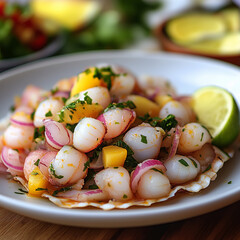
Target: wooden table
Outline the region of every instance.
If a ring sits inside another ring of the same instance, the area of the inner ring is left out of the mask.
[[[67,240],[72,239],[90,240],[94,239],[101,240],[124,240],[135,239],[139,240],[144,239],[163,239],[172,240],[179,239],[210,240],[214,239],[221,240],[240,240],[240,201],[239,201],[229,206],[211,213],[185,220],[171,223],[154,226],[136,228],[108,229],[97,229],[74,227],[64,226],[42,222],[18,215],[2,208],[0,208],[0,240],[25,239],[23,240],[34,239],[55,239],[53,240],[63,239]]]

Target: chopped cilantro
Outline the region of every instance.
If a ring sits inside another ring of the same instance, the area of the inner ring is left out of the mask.
[[[33,111],[30,116],[31,120],[34,120],[35,111]]]
[[[118,169],[118,167],[114,167],[114,169]]]
[[[58,190],[55,190],[52,195],[52,196],[56,196],[59,192],[64,192],[68,191],[72,189],[72,187],[64,187]]]
[[[184,159],[181,159],[177,161],[181,162],[180,163],[186,167],[190,166],[189,165]]]
[[[44,134],[45,128],[43,125],[43,127],[37,128],[35,128],[34,133],[34,139],[39,138],[43,139],[44,138]]]
[[[91,73],[91,69],[89,68],[84,71],[86,74],[90,74]]]
[[[16,108],[14,107],[16,106],[11,106],[10,109],[11,112],[14,112]]]
[[[151,170],[153,170],[162,174],[164,174],[162,171],[156,168],[152,168]]]
[[[228,184],[232,184],[232,181],[229,181]]]
[[[129,198],[128,197],[125,193],[123,196],[123,199]]]
[[[32,174],[30,175],[35,175],[33,176],[39,175],[39,173],[34,171],[30,173]]]
[[[58,89],[60,88],[56,87],[55,88],[50,90],[52,95],[53,95],[60,90]]]
[[[77,123],[75,124],[66,124],[66,128],[73,132],[74,132],[75,126],[76,128]]]
[[[46,117],[50,117],[53,116],[52,112],[49,110],[45,115]]]
[[[119,122],[115,122],[115,124],[121,124]]]
[[[95,184],[91,184],[93,185],[89,185],[89,189],[98,189],[98,186]]]
[[[35,189],[35,191],[43,191],[48,189],[45,188],[39,188]]]
[[[202,142],[204,134],[202,131],[201,136],[200,142],[201,141]]]
[[[87,95],[89,93],[87,92],[85,93],[84,94],[84,100],[87,104],[91,105],[92,103],[92,98]]]
[[[169,114],[166,118],[162,119],[158,117],[151,117],[148,113],[143,116],[144,117],[138,117],[144,122],[146,122],[150,124],[151,126],[156,127],[160,127],[165,131],[169,131],[176,126],[178,122],[177,121],[175,118],[175,116],[171,114]]]
[[[49,170],[50,168],[50,171],[54,177],[58,179],[62,179],[64,176],[61,175],[57,175],[55,170],[52,164],[51,163]]]
[[[36,159],[38,160],[34,163],[34,165],[39,166],[40,159]]]
[[[147,141],[147,137],[145,135],[141,135],[141,142],[145,144],[149,143]]]
[[[188,157],[192,162],[196,169],[198,166],[195,160],[189,157]]]
[[[206,169],[205,169],[203,173],[206,172],[211,169],[211,165],[210,163]]]
[[[104,111],[104,113],[111,109],[115,109],[118,108],[122,109],[127,108],[133,109],[137,107],[136,106],[133,102],[129,100],[130,101],[125,102],[115,103],[110,103]]]
[[[84,163],[84,167],[83,171],[84,171],[88,168],[90,167],[90,160],[88,160],[88,161]]]
[[[68,98],[62,97],[62,100],[64,104],[66,103],[67,99]]]

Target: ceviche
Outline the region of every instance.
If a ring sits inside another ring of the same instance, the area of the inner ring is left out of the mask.
[[[193,106],[192,96],[179,96],[169,82],[160,78],[144,76],[144,87],[139,81],[138,77],[126,69],[117,65],[99,64],[85,70],[78,75],[67,79],[61,79],[48,91],[32,85],[27,86],[21,97],[16,97],[10,118],[0,125],[4,129],[0,141],[1,156],[0,161],[0,173],[10,173],[15,180],[20,182],[25,189],[20,191],[30,195],[47,198],[58,206],[70,208],[93,206],[107,210],[115,208],[127,208],[131,206],[149,206],[154,203],[164,201],[175,196],[178,191],[197,192],[207,187],[216,177],[218,171],[229,158],[232,152],[227,153],[216,146],[211,130],[200,122]],[[228,146],[237,137],[235,136],[228,142]]]

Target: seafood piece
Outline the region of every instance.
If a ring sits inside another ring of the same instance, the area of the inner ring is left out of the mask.
[[[201,171],[203,172],[209,167],[216,155],[216,154],[213,147],[210,143],[205,143],[201,149],[191,153],[189,155],[196,159],[200,163],[201,167]]]
[[[63,102],[57,99],[51,98],[50,98],[41,102],[36,110],[34,117],[34,123],[35,127],[41,127],[44,125],[43,122],[44,119],[55,119],[57,115],[58,112],[62,109],[64,105]]]
[[[117,108],[115,109],[111,109],[104,113],[99,116],[98,119],[99,120],[106,126],[107,130],[107,132],[104,137],[105,140],[114,138],[125,132],[129,127],[135,120],[136,118],[136,112],[130,109],[123,109]]]
[[[105,169],[96,174],[95,179],[95,181],[100,190],[106,191],[109,195],[111,199],[119,201],[126,201],[132,199],[133,195],[130,186],[130,177],[128,172],[125,168],[121,167],[112,167]]]
[[[181,153],[188,153],[196,151],[202,148],[203,145],[212,141],[211,136],[208,130],[200,124],[198,123],[188,123],[183,127],[181,136],[179,141],[178,150]]]
[[[26,148],[30,148],[33,140],[34,134],[34,127],[21,127],[13,125],[10,125],[5,131],[3,135],[3,141],[5,145],[11,148],[15,149]]]
[[[104,109],[110,104],[111,100],[110,94],[107,88],[106,87],[98,86],[96,87],[90,88],[84,91],[82,91],[71,98],[66,102],[66,105],[71,103],[77,100],[78,99],[82,101],[86,100],[86,96],[90,97],[92,99],[92,103],[97,103],[101,105]]]
[[[199,162],[195,159],[191,157],[188,157],[180,155],[175,155],[175,156],[163,162],[166,168],[167,169],[166,174],[169,179],[171,184],[181,184],[194,179],[198,174],[200,170],[200,166]]]
[[[10,120],[11,124],[22,127],[27,126],[34,126],[33,123],[33,119],[32,121],[31,114],[33,113],[34,109],[26,106],[20,106],[14,111],[13,115],[12,115]]]
[[[73,144],[75,148],[83,152],[88,152],[96,148],[102,141],[104,137],[106,131],[105,127],[102,122],[96,119],[92,118],[87,118],[87,117],[80,120],[80,121],[75,128],[73,136]]]
[[[49,169],[50,177],[49,181],[54,185],[60,185],[58,186],[74,184],[81,179],[84,179],[87,174],[87,167],[85,167],[85,165],[88,160],[87,156],[79,151],[70,146],[64,146],[57,154],[55,159],[51,162]]]
[[[163,106],[159,113],[159,117],[163,119],[167,117],[170,114],[174,115],[176,119],[177,120],[179,125],[182,126],[189,122],[190,121],[190,117],[189,116],[188,111],[185,107],[184,105],[177,101],[169,101]]]
[[[144,160],[157,157],[160,151],[160,149],[164,132],[160,127],[153,127],[149,124],[145,123],[142,123],[142,124],[129,130],[125,135],[123,139],[124,142],[132,149],[134,153],[133,157],[139,162],[141,162]]]

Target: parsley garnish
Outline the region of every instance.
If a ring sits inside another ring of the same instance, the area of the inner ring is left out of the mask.
[[[189,165],[184,159],[181,159],[177,161],[181,162],[180,163],[186,167],[190,166]]]
[[[232,181],[229,181],[228,184],[232,184]]]
[[[121,147],[126,149],[127,151],[127,157],[124,163],[124,167],[130,172],[135,169],[135,168],[138,164],[138,163],[134,158],[132,155],[134,154],[133,150],[124,142],[120,140],[116,141],[118,142],[113,143],[113,145]]]
[[[201,141],[202,142],[204,134],[202,131],[201,136],[200,142]]]
[[[91,105],[92,103],[92,98],[87,95],[89,93],[87,92],[85,93],[84,94],[84,100],[87,104]]]
[[[19,188],[18,190],[21,192],[13,192],[16,194],[21,194],[22,195],[28,193],[28,191],[24,190]]]
[[[89,189],[98,189],[98,186],[95,184],[91,184],[93,185],[89,185]]]
[[[209,164],[207,168],[203,171],[203,173],[211,169],[211,164]]]
[[[75,124],[66,124],[66,128],[73,132],[74,132],[75,126],[76,128],[77,123]]]
[[[104,111],[104,113],[111,109],[115,109],[118,108],[122,109],[127,108],[133,109],[137,107],[136,106],[133,102],[129,100],[130,101],[125,102],[115,103],[110,103]]]
[[[52,164],[51,163],[49,170],[50,168],[50,171],[54,177],[58,179],[62,179],[64,176],[61,175],[57,175],[55,170]]]
[[[145,144],[149,143],[147,141],[147,137],[145,135],[141,135],[141,142]]]
[[[14,112],[16,108],[14,107],[16,106],[11,106],[10,109],[11,112]]]
[[[35,176],[38,175],[39,175],[39,173],[34,171],[30,174]]]
[[[162,174],[164,174],[162,171],[156,168],[152,168],[151,170],[153,170]]]
[[[128,197],[125,193],[123,196],[123,199],[129,198]]]
[[[151,117],[148,113],[143,116],[144,117],[138,117],[144,122],[146,122],[150,124],[151,126],[156,127],[160,127],[165,131],[170,131],[172,127],[173,128],[176,127],[177,123],[178,123],[174,115],[170,114],[166,117],[167,118],[162,119],[158,117]]]
[[[189,157],[188,157],[192,162],[196,169],[198,166],[197,164],[196,161]]]
[[[53,95],[60,90],[59,89],[58,87],[55,88],[50,90],[52,95]]]
[[[90,160],[88,160],[88,161],[84,163],[84,167],[83,171],[84,171],[88,168],[90,167]]]
[[[37,128],[35,128],[34,133],[34,139],[39,138],[43,139],[44,138],[44,134],[45,128],[43,125],[43,127]]]
[[[35,191],[43,191],[48,189],[45,188],[39,188],[35,189]]]
[[[31,120],[34,120],[35,111],[33,111],[30,116]]]
[[[58,190],[55,190],[52,195],[52,196],[56,196],[59,192],[64,192],[68,191],[72,189],[72,187],[64,187]]]
[[[34,165],[39,166],[40,159],[36,159],[38,160],[34,163]]]
[[[89,69],[87,69],[84,71],[86,74],[90,74],[91,73],[91,69],[87,68]]]

